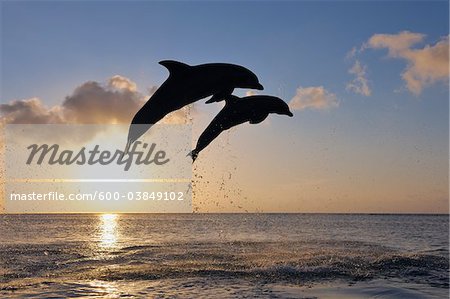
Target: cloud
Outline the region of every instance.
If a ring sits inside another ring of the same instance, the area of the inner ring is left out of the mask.
[[[346,55],[346,59],[351,59],[355,57],[358,53],[358,49],[355,47],[353,47]]]
[[[132,81],[125,77],[119,75],[115,75],[109,79],[108,84],[110,87],[118,89],[124,89],[128,90],[132,92],[136,92],[137,88],[137,85]]]
[[[359,60],[356,60],[353,66],[349,69],[349,73],[355,76],[355,78],[350,82],[346,85],[346,89],[365,96],[370,96],[371,94],[371,90],[368,83],[367,74],[366,72],[367,66],[361,64]]]
[[[129,123],[134,115],[144,103],[146,99],[143,95],[136,91],[136,84],[125,77],[115,76],[109,79],[108,85],[104,86],[97,82],[93,81],[86,82],[75,89],[71,95],[67,96],[62,105],[62,109],[66,122],[87,124]]]
[[[35,98],[26,99],[22,100],[14,100],[6,104],[0,104],[0,119],[2,123],[15,124],[24,124],[28,123],[35,124],[46,124],[51,123],[56,124],[63,123],[63,115],[61,111],[61,107],[57,106],[50,108],[46,107],[40,100],[41,99],[35,97]]]
[[[447,81],[449,74],[449,38],[447,37],[432,46],[427,46],[423,49],[410,51],[405,54],[405,58],[409,60],[410,64],[402,75],[402,78],[406,81],[408,89],[415,94],[420,94],[423,88],[432,84],[438,81]]]
[[[389,55],[393,57],[397,57],[406,50],[410,49],[410,47],[420,42],[422,42],[425,37],[424,34],[408,32],[409,31],[404,31],[397,34],[374,34],[363,46],[363,48],[373,48],[378,49],[387,48],[389,51]]]
[[[302,110],[307,108],[316,109],[327,109],[336,107],[340,104],[335,94],[329,92],[322,86],[317,86],[315,87],[299,87],[296,92],[296,94],[291,100],[289,104],[290,107],[295,110]]]
[[[36,97],[28,99],[13,100],[7,103],[0,104],[0,125],[11,124],[122,124],[128,125],[135,114],[155,91],[157,87],[151,87],[148,91],[150,95],[144,95],[137,91],[136,83],[127,78],[115,75],[102,84],[95,81],[88,81],[79,86],[59,104],[52,107],[46,106],[42,100]],[[57,126],[50,130],[40,130],[39,132],[44,140],[59,144],[85,142],[100,133],[108,130],[108,126],[100,126],[90,127],[88,132],[84,129],[77,130],[71,134],[70,140],[66,138],[67,131],[63,127]],[[160,122],[166,124],[185,124],[192,123],[191,114],[196,112],[192,104],[166,115]]]
[[[137,91],[136,84],[127,78],[117,75],[110,78],[105,86],[97,81],[88,81],[79,86],[59,105],[48,107],[38,98],[34,97],[29,99],[15,100],[0,105],[0,121],[3,123],[16,124],[58,124],[62,123],[95,124],[129,123],[134,115],[145,102],[148,97],[143,95]]]
[[[407,66],[401,76],[405,82],[408,90],[414,94],[419,95],[423,89],[437,82],[442,81],[447,82],[449,75],[449,36],[445,36],[433,45],[427,45],[421,48],[411,48],[415,45],[424,41],[426,35],[404,31],[397,34],[375,34],[364,44],[363,48],[384,49],[388,49],[388,57],[403,59],[407,61]]]

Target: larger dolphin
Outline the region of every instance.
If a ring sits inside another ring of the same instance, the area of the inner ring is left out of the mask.
[[[226,104],[199,137],[196,148],[189,153],[194,162],[200,152],[205,148],[224,131],[243,123],[249,121],[250,124],[257,124],[265,120],[270,113],[285,115],[292,117],[293,115],[288,106],[283,100],[277,97],[262,95],[250,96],[241,98],[231,95],[226,98]]]
[[[232,64],[220,63],[214,63],[192,66],[179,62],[171,60],[165,60],[158,63],[169,69],[169,74],[168,78],[157,90],[138,112],[137,112],[132,121],[129,130],[125,154],[127,152],[132,143],[145,133],[151,126],[159,121],[168,114],[185,106],[203,98],[213,95],[210,101],[217,101],[221,100],[232,93],[235,88],[246,88],[262,90],[263,88],[255,74],[249,70],[241,66]]]

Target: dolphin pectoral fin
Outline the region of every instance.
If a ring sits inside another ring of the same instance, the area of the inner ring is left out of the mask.
[[[268,115],[269,114],[265,114],[261,115],[258,115],[254,117],[251,119],[250,119],[249,123],[252,124],[256,124],[260,123],[266,119]]]
[[[210,99],[205,102],[207,104],[213,103],[214,102],[218,102],[224,99],[223,98],[220,94],[214,94]]]
[[[234,89],[235,88],[229,88],[212,95],[214,96],[212,96],[210,99],[205,102],[207,104],[215,102],[219,102],[223,100],[228,100],[228,98],[233,95],[231,95]]]
[[[159,64],[162,65],[167,68],[172,76],[177,76],[184,73],[188,70],[189,70],[190,66],[184,63],[172,60],[162,60],[164,61],[160,61]]]

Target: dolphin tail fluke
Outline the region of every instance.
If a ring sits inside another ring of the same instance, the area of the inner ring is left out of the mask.
[[[192,162],[193,164],[198,156],[198,151],[194,150],[193,150],[186,156],[190,156],[192,159],[193,160]]]

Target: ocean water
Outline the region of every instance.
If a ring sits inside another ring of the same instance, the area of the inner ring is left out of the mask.
[[[215,298],[448,298],[449,282],[449,215],[377,215],[317,214],[116,214],[93,215],[89,214],[48,215],[0,215],[0,298]]]

